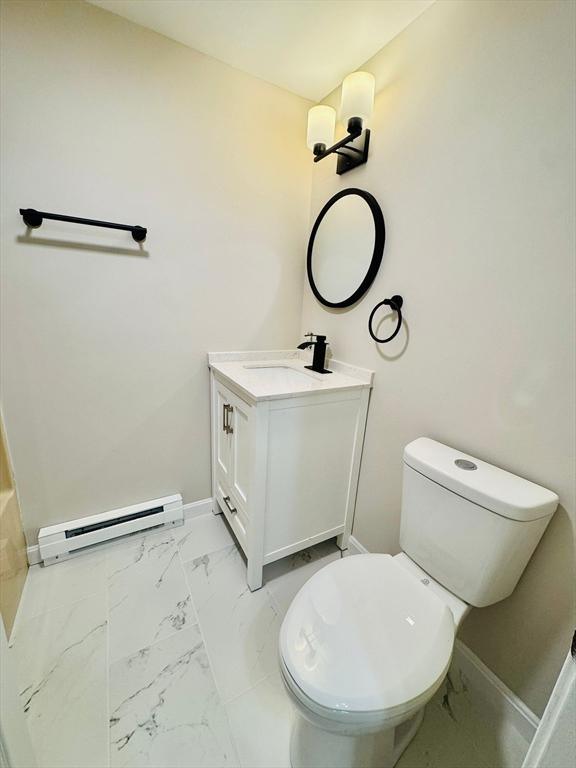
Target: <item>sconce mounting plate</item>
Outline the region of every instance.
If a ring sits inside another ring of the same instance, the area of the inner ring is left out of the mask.
[[[367,162],[370,138],[370,130],[367,129],[363,131],[359,130],[353,130],[345,137],[334,145],[314,155],[314,162],[318,162],[323,159],[333,154],[338,154],[337,170],[337,174],[341,175]]]
[[[345,146],[341,149],[336,151],[338,155],[337,170],[337,174],[340,175],[367,162],[370,138],[370,130],[367,129],[361,133],[359,137],[350,144]]]

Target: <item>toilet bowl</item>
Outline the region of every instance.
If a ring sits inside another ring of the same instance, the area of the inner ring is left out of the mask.
[[[457,629],[471,606],[483,607],[502,600],[513,591],[559,502],[555,493],[428,438],[419,438],[405,447],[400,542],[403,551],[398,555],[368,554],[343,558],[318,571],[295,596],[280,630],[280,665],[284,684],[297,712],[291,735],[290,757],[293,768],[392,768],[417,731],[427,703],[441,685],[449,667]]]
[[[393,766],[417,730],[426,704],[442,683],[450,663],[457,625],[469,607],[446,591],[405,556],[367,554],[336,561],[315,574],[296,596],[284,620],[280,635],[280,664],[284,683],[296,709],[297,717],[291,740],[291,760],[293,768],[350,768],[375,766],[386,768]]]

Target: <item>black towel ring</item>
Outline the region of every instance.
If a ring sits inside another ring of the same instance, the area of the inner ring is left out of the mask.
[[[381,343],[386,343],[394,339],[400,330],[402,323],[402,315],[401,308],[403,304],[403,298],[399,295],[393,295],[390,299],[386,299],[375,306],[370,315],[368,324],[369,332],[374,341]],[[380,307],[385,305],[390,306],[392,310],[396,311],[398,315],[397,327],[391,335],[384,339],[378,338],[375,334],[372,327],[373,319],[376,312]]]

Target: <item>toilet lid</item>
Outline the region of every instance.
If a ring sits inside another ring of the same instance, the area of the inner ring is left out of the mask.
[[[406,705],[437,686],[446,673],[452,654],[455,630],[452,614],[444,602],[415,577],[398,565],[390,555],[367,554],[347,557],[330,564],[315,574],[297,594],[284,620],[280,635],[280,651],[287,669],[297,685],[314,702],[330,709],[354,711],[383,710]]]

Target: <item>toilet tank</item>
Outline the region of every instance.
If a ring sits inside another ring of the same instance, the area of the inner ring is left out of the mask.
[[[400,544],[403,551],[433,578],[467,603],[479,607],[490,605],[504,599],[512,593],[558,504],[558,495],[538,485],[428,438],[419,438],[406,446],[404,453],[403,487]]]

